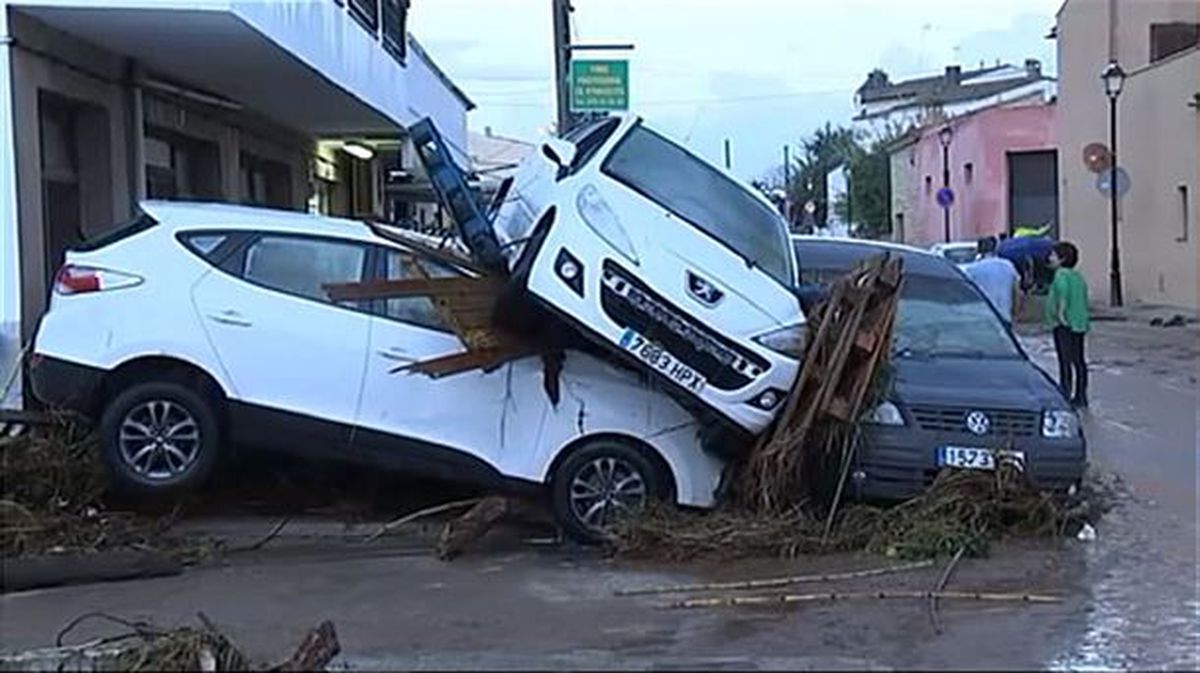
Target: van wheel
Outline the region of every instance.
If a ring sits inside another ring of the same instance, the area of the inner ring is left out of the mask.
[[[209,402],[193,391],[177,383],[165,382],[149,382],[134,385],[120,393],[104,410],[99,424],[102,456],[116,489],[136,494],[149,495],[176,493],[197,488],[209,477],[216,465],[220,439],[215,415]]]
[[[551,497],[556,519],[570,537],[583,543],[595,543],[603,541],[614,524],[623,517],[635,514],[644,508],[651,499],[664,499],[667,494],[666,477],[643,453],[624,442],[611,439],[601,439],[589,442],[571,453],[556,469],[551,481]]]

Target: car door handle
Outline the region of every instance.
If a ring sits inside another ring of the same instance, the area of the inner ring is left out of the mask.
[[[253,323],[247,320],[236,310],[228,309],[230,310],[224,310],[216,314],[209,314],[208,318],[218,323],[227,325],[243,327],[251,327]]]
[[[403,348],[396,347],[378,350],[377,354],[385,359],[397,362],[412,363],[417,361],[417,359],[407,354]]]

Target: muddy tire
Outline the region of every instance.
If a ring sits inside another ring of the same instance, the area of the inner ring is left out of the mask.
[[[669,492],[667,478],[659,467],[640,450],[623,441],[605,438],[591,441],[577,448],[558,465],[551,482],[551,498],[556,519],[570,537],[580,542],[592,544],[603,541],[611,527],[620,517],[635,514],[652,499],[665,499]]]
[[[146,382],[132,385],[116,396],[106,407],[101,417],[99,427],[102,457],[116,490],[134,495],[155,496],[176,494],[197,488],[209,478],[217,463],[220,441],[218,424],[210,402],[192,390],[174,382]]]

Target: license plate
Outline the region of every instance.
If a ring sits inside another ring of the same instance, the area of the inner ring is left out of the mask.
[[[984,448],[945,446],[938,448],[937,460],[939,467],[953,467],[969,469],[994,470],[998,459],[1005,462],[1011,461],[1021,470],[1024,466],[1024,453],[1017,451],[1005,451],[997,452]]]
[[[652,368],[658,371],[685,388],[694,393],[699,393],[704,387],[706,382],[703,376],[687,365],[679,361],[664,348],[630,329],[626,329],[620,340],[620,345],[629,352]]]

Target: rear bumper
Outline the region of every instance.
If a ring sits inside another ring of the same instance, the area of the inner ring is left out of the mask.
[[[953,433],[935,433],[905,427],[901,428],[871,426],[867,428],[853,465],[849,485],[853,494],[862,499],[896,500],[907,499],[919,494],[932,483],[938,472],[937,451],[940,446],[987,446],[978,437],[969,438]],[[1086,463],[1086,443],[1083,437],[1067,440],[1052,440],[1039,437],[1028,437],[1015,440],[1013,450],[1024,452],[1026,472],[1037,488],[1050,491],[1065,491],[1082,478]]]
[[[51,409],[64,409],[91,416],[95,411],[95,403],[104,372],[100,369],[51,357],[35,355],[31,359],[29,369],[29,378],[33,394],[41,402]]]

